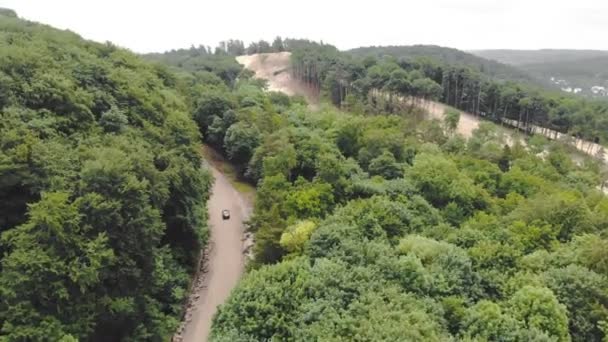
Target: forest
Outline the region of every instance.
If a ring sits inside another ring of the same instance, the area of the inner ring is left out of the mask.
[[[240,79],[233,88],[221,86],[199,100],[195,116],[206,142],[222,152],[240,171],[241,177],[257,185],[256,202],[249,229],[255,233],[254,260],[250,262],[247,274],[214,319],[211,341],[390,341],[401,340],[448,341],[604,341],[608,328],[608,239],[608,199],[596,188],[602,176],[601,165],[590,157],[579,166],[573,162],[562,144],[530,141],[526,147],[518,143],[510,147],[501,131],[491,122],[483,123],[468,141],[454,133],[459,117],[449,113],[445,122],[421,120],[417,107],[356,106],[323,104],[318,111],[311,111],[301,99],[263,90],[266,83],[253,79]],[[306,82],[317,84],[330,102],[334,94],[326,89],[332,70],[325,79],[315,77],[314,69],[296,70],[303,55],[310,61],[317,56],[293,51],[294,72],[309,76]],[[323,44],[311,44],[329,57],[307,65],[339,65],[345,61],[337,49]],[[368,99],[353,91],[345,96],[364,103]]]
[[[471,51],[476,55],[484,58],[491,59],[512,65],[541,80],[555,88],[580,88],[580,94],[593,97],[602,97],[607,95],[605,91],[593,91],[592,87],[596,86],[606,88],[608,84],[608,75],[606,71],[608,64],[608,52],[599,50],[562,50],[545,49],[541,50],[487,50]],[[563,81],[557,84],[556,82]]]
[[[602,166],[592,157],[575,164],[562,144],[530,139],[526,146],[516,142],[510,145],[496,124],[484,121],[468,140],[455,133],[459,112],[449,111],[444,121],[423,120],[424,100],[437,100],[491,119],[512,118],[602,140],[606,112],[603,104],[552,93],[532,86],[491,78],[481,70],[428,57],[355,56],[327,44],[278,38],[271,44],[253,43],[247,49],[240,40],[224,41],[214,51],[204,46],[142,56],[111,45],[89,42],[72,33],[0,14],[0,341],[166,341],[174,333],[181,318],[191,276],[208,237],[205,205],[213,179],[201,165],[200,142],[213,146],[235,166],[241,178],[257,186],[254,212],[247,228],[255,234],[254,256],[243,279],[214,318],[211,341],[607,341],[608,329],[608,198],[597,188],[603,179]],[[232,55],[248,52],[292,51],[293,75],[319,90],[325,101],[312,111],[302,98],[266,91],[266,84],[238,65]]]
[[[353,55],[363,57],[373,56],[379,58],[387,55],[395,57],[399,59],[414,59],[420,57],[431,58],[439,62],[450,65],[459,65],[466,66],[474,70],[492,78],[508,81],[532,83],[537,83],[537,81],[527,73],[515,67],[497,62],[492,59],[477,57],[479,56],[455,49],[437,46],[427,45],[415,45],[413,46],[365,47],[353,49],[347,52]]]
[[[401,60],[368,58],[360,62],[325,44],[312,43],[292,51],[293,72],[339,106],[323,105],[319,111],[312,111],[299,99],[264,91],[264,83],[254,79],[238,81],[234,87],[219,88],[198,103],[195,116],[206,142],[218,149],[238,167],[243,178],[257,185],[256,205],[249,229],[256,233],[255,257],[248,273],[215,318],[211,341],[309,340],[318,341],[422,340],[507,341],[603,341],[607,333],[608,304],[606,236],[608,201],[596,187],[602,177],[600,164],[589,157],[580,167],[572,161],[562,145],[549,143],[507,146],[505,137],[492,123],[484,123],[468,141],[453,133],[458,117],[441,122],[421,120],[417,106],[394,106],[354,90],[364,77],[379,88],[401,90],[402,96],[442,100],[442,86],[417,69],[404,69]],[[359,75],[351,82],[335,81],[337,76]],[[548,148],[546,158],[536,155]]]
[[[190,101],[176,89],[177,77],[162,66],[147,63],[134,54],[111,45],[85,41],[75,34],[19,19],[9,11],[1,11],[0,20],[0,341],[166,341],[179,323],[192,272],[197,266],[200,251],[207,237],[205,204],[211,180],[209,174],[200,168],[200,134],[191,115]]]
[[[390,112],[403,105],[403,99],[410,103],[421,99],[435,100],[501,124],[507,120],[515,120],[522,131],[531,132],[533,125],[539,126],[589,141],[603,143],[608,141],[608,102],[590,99],[553,91],[529,82],[515,82],[513,76],[507,78],[497,75],[498,69],[489,70],[487,64],[476,62],[457,50],[422,46],[406,48],[370,48],[355,50],[355,54],[342,52],[330,45],[311,45],[293,51],[292,60],[294,76],[329,96],[333,103],[349,110],[360,111],[362,107],[373,108],[381,112]]]
[[[221,112],[210,108],[219,98],[202,101],[199,113],[208,141],[223,151],[259,187],[251,228],[256,234],[255,258],[248,273],[215,318],[212,341],[306,340],[331,341],[421,340],[600,341],[605,337],[608,311],[606,233],[608,201],[596,188],[599,177],[599,165],[590,159],[581,167],[575,165],[559,145],[551,145],[549,155],[544,159],[520,145],[509,147],[494,125],[484,123],[468,142],[453,133],[448,122],[420,121],[408,113],[378,115],[346,113],[327,105],[317,112],[276,93],[265,94],[260,87],[242,84],[223,98]]]

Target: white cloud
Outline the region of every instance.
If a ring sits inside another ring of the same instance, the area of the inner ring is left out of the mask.
[[[573,48],[608,49],[608,40],[604,39],[608,31],[608,3],[603,0],[509,0],[441,0],[407,1],[376,0],[339,2],[329,0],[285,1],[273,0],[259,1],[241,0],[189,1],[184,0],[164,1],[149,1],[107,0],[103,1],[37,0],[0,0],[0,7],[13,8],[24,18],[75,31],[86,38],[102,41],[108,40],[139,52],[159,51],[201,44],[212,45],[223,39],[236,38],[246,40],[271,39],[276,35],[324,40],[341,48],[374,45],[436,44],[464,49],[499,48]]]

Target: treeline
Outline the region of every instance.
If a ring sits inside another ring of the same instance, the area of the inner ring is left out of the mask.
[[[336,104],[346,108],[393,112],[399,108],[384,101],[378,109],[378,96],[369,96],[378,92],[412,100],[420,97],[441,102],[497,122],[502,122],[506,119],[517,120],[524,131],[531,132],[532,125],[544,127],[591,141],[601,142],[608,141],[608,103],[601,101],[596,101],[549,91],[533,85],[497,79],[495,73],[465,65],[444,62],[439,58],[417,55],[400,58],[385,55],[378,57],[368,51],[365,57],[340,52],[329,46],[310,46],[293,51],[292,64],[295,76],[305,82],[313,83]],[[378,48],[380,53],[385,50]]]
[[[245,49],[244,42],[237,40],[230,40],[226,42],[220,42],[219,50],[233,56],[237,56],[247,54],[268,53],[289,51],[293,51],[299,48],[311,45],[319,45],[319,43],[305,39],[282,38],[278,36],[271,42],[260,40],[256,42],[251,42]]]
[[[450,132],[455,123],[411,120],[407,116],[385,115],[368,116],[349,114],[326,107],[312,113],[297,100],[278,93],[264,93],[258,81],[241,79],[234,89],[218,89],[200,99],[196,117],[207,141],[221,150],[258,189],[250,228],[256,235],[252,268],[214,319],[212,337],[213,341],[306,340],[507,340],[602,341],[607,332],[605,322],[608,317],[607,252],[608,200],[595,189],[601,178],[599,166],[588,160],[583,168],[576,166],[559,146],[532,146],[530,153],[522,145],[506,146],[505,139],[493,125],[484,122],[468,142]],[[544,159],[536,156],[536,148],[550,150]]]
[[[142,56],[148,60],[161,63],[173,67],[172,71],[182,77],[189,78],[188,86],[190,90],[197,85],[213,83],[218,75],[222,82],[231,87],[235,84],[237,78],[243,68],[233,57],[224,53],[212,53],[211,48],[202,46],[185,49],[174,50],[163,53],[151,53]]]
[[[352,55],[364,58],[371,56],[378,58],[385,56],[392,56],[398,59],[408,59],[412,60],[421,57],[430,58],[443,64],[452,65],[464,66],[488,76],[494,79],[509,81],[540,84],[544,84],[526,72],[516,67],[498,62],[494,60],[480,57],[457,49],[431,45],[413,45],[411,46],[382,46],[362,47],[349,50],[346,52]]]
[[[191,71],[181,73],[178,84],[183,93],[200,95],[193,101],[194,117],[205,140],[223,153],[239,170],[240,176],[257,184],[257,196],[250,228],[255,234],[254,260],[246,276],[214,319],[212,341],[309,340],[407,340],[602,341],[607,334],[608,306],[607,259],[608,200],[595,188],[603,180],[599,165],[589,159],[579,168],[560,147],[530,142],[527,149],[517,143],[510,148],[494,125],[484,122],[468,141],[452,133],[459,116],[448,113],[446,122],[414,120],[411,115],[361,115],[371,110],[377,114],[413,110],[415,106],[396,107],[382,94],[409,99],[419,96],[459,102],[459,106],[471,105],[462,75],[455,72],[451,87],[442,87],[443,68],[434,60],[406,62],[388,58],[348,58],[330,46],[308,44],[292,53],[303,62],[295,72],[347,109],[359,111],[356,115],[326,107],[311,113],[300,99],[263,91],[265,84],[243,71],[232,85],[216,77],[214,82],[200,83]],[[541,158],[536,155],[543,150],[550,151]]]
[[[579,168],[560,147],[531,141],[528,147],[506,145],[506,139],[494,125],[484,122],[468,141],[453,133],[459,117],[448,112],[446,122],[416,120],[410,115],[361,115],[370,111],[381,113],[415,110],[415,106],[394,107],[383,92],[404,98],[459,99],[461,107],[467,104],[459,73],[448,94],[436,78],[445,74],[419,60],[408,65],[396,59],[351,59],[329,46],[309,44],[293,52],[294,61],[303,60],[297,72],[339,101],[343,110],[324,107],[313,113],[297,98],[263,91],[264,82],[250,78],[250,73],[242,72],[233,86],[220,82],[205,86],[195,105],[195,118],[206,141],[222,152],[239,170],[240,176],[258,185],[254,213],[249,225],[256,239],[251,269],[214,319],[211,341],[308,340],[505,340],[602,341],[607,334],[608,304],[607,259],[608,200],[596,188],[603,178],[599,164],[587,159]],[[355,109],[360,114],[347,114],[344,109]],[[541,158],[536,155],[543,150],[550,151]],[[315,51],[324,51],[323,59]]]
[[[190,102],[176,91],[178,79],[165,67],[147,63],[128,51],[109,45],[86,41],[72,33],[21,20],[5,10],[0,12],[0,341],[162,341],[170,339],[180,320],[192,273],[196,269],[200,251],[207,239],[205,203],[209,193],[210,175],[200,169],[199,132],[190,115]]]
[[[184,57],[205,57],[211,59],[210,56],[217,55],[224,55],[233,56],[248,55],[260,53],[268,53],[290,51],[310,46],[316,46],[323,45],[323,42],[319,43],[305,39],[282,38],[278,36],[271,42],[261,40],[252,42],[246,46],[242,40],[235,39],[231,39],[219,42],[217,46],[213,49],[209,46],[201,45],[197,47],[193,45],[187,49],[175,49],[162,53],[153,53],[147,54],[144,56],[174,65],[174,60],[177,56]]]
[[[237,77],[242,72],[242,66],[232,57],[249,54],[291,51],[309,46],[321,46],[322,44],[303,39],[294,39],[277,37],[271,44],[265,41],[252,42],[246,49],[243,41],[232,39],[220,42],[214,50],[208,46],[201,45],[197,47],[193,46],[187,49],[172,50],[162,53],[151,53],[143,55],[144,58],[155,62],[159,62],[174,67],[174,72],[190,78],[189,86],[212,83],[214,75],[218,75],[231,89],[235,86]]]

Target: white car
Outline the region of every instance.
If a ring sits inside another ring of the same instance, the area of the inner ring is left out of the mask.
[[[230,211],[226,209],[222,210],[222,216],[223,220],[228,220],[230,217]]]

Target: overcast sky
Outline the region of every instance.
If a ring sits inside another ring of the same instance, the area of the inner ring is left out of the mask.
[[[12,8],[23,18],[74,31],[86,38],[101,41],[109,41],[137,52],[161,51],[201,44],[215,46],[218,41],[230,38],[242,39],[246,42],[262,39],[271,40],[277,35],[318,40],[333,44],[342,49],[373,45],[394,45],[433,44],[464,49],[510,48],[515,49],[560,48],[608,50],[608,0],[365,0],[336,1],[328,0],[201,0],[197,1],[175,0],[169,1],[139,0],[0,0],[0,7]]]

